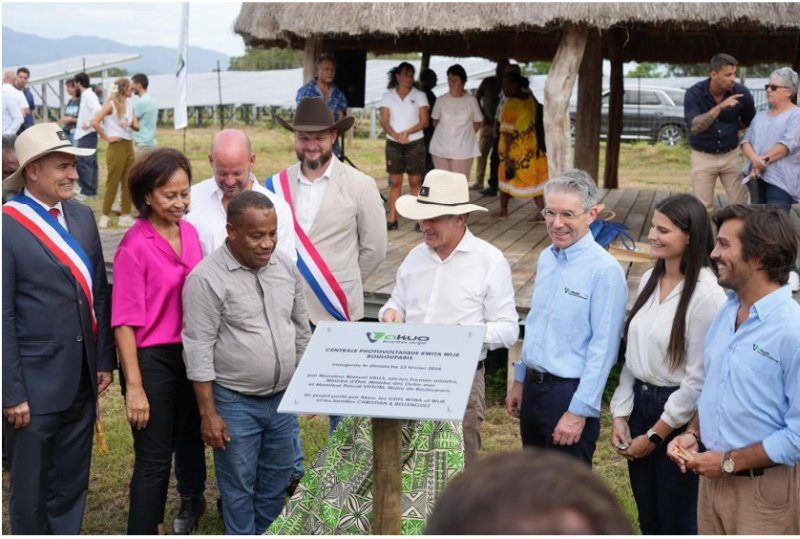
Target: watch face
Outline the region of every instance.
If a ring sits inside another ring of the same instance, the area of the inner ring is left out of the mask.
[[[722,468],[724,472],[730,474],[734,472],[734,462],[729,459],[725,459],[722,464]]]

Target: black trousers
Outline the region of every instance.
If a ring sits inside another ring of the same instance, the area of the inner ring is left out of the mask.
[[[499,135],[494,140],[490,156],[489,166],[490,170],[489,173],[488,186],[496,192],[499,188],[499,180],[498,176],[499,164]]]
[[[572,379],[539,383],[535,383],[527,375],[524,382],[520,422],[520,429],[523,446],[531,446],[556,450],[583,460],[591,467],[593,455],[599,435],[599,418],[587,418],[579,442],[568,446],[557,446],[553,444],[553,433],[558,422],[567,410],[579,383],[579,379]]]
[[[4,434],[7,438],[5,446],[7,450],[11,476],[9,495],[10,528],[12,534],[35,535],[63,534],[76,535],[80,533],[88,489],[92,445],[93,427],[96,415],[95,400],[85,370],[82,374],[84,381],[69,408],[57,413],[31,416],[28,427],[15,430],[5,422]]]
[[[130,487],[130,501],[127,534],[156,534],[158,524],[163,522],[173,451],[179,440],[202,447],[199,414],[191,383],[187,378],[182,357],[182,346],[178,344],[138,349],[138,360],[144,389],[150,405],[150,418],[146,427],[140,430],[132,429],[134,442],[135,462]],[[205,477],[205,460],[202,459],[202,470],[192,470],[192,474]]]

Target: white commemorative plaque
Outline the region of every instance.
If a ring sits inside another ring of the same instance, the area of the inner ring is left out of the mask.
[[[282,400],[279,413],[317,414],[402,419],[462,420],[482,347],[485,333],[485,326],[392,324],[355,322],[320,322]]]

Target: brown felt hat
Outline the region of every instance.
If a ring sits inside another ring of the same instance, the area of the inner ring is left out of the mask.
[[[276,115],[276,120],[281,126],[290,131],[316,132],[335,129],[340,133],[344,133],[352,127],[355,121],[354,116],[348,116],[336,122],[332,113],[321,97],[308,97],[301,100],[296,109],[295,115],[291,125],[280,117]]]

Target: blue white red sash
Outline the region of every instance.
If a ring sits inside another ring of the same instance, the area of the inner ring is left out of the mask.
[[[86,296],[92,317],[92,328],[95,335],[97,334],[97,324],[93,304],[93,268],[86,253],[80,245],[58,221],[38,203],[22,193],[3,206],[3,213],[8,215],[20,224],[42,243],[59,261],[68,267],[71,273]]]
[[[331,271],[297,220],[294,207],[292,202],[287,170],[285,169],[274,176],[265,179],[266,188],[284,199],[290,207],[297,240],[297,265],[300,272],[307,282],[321,304],[334,319],[341,321],[350,321],[347,297]]]

